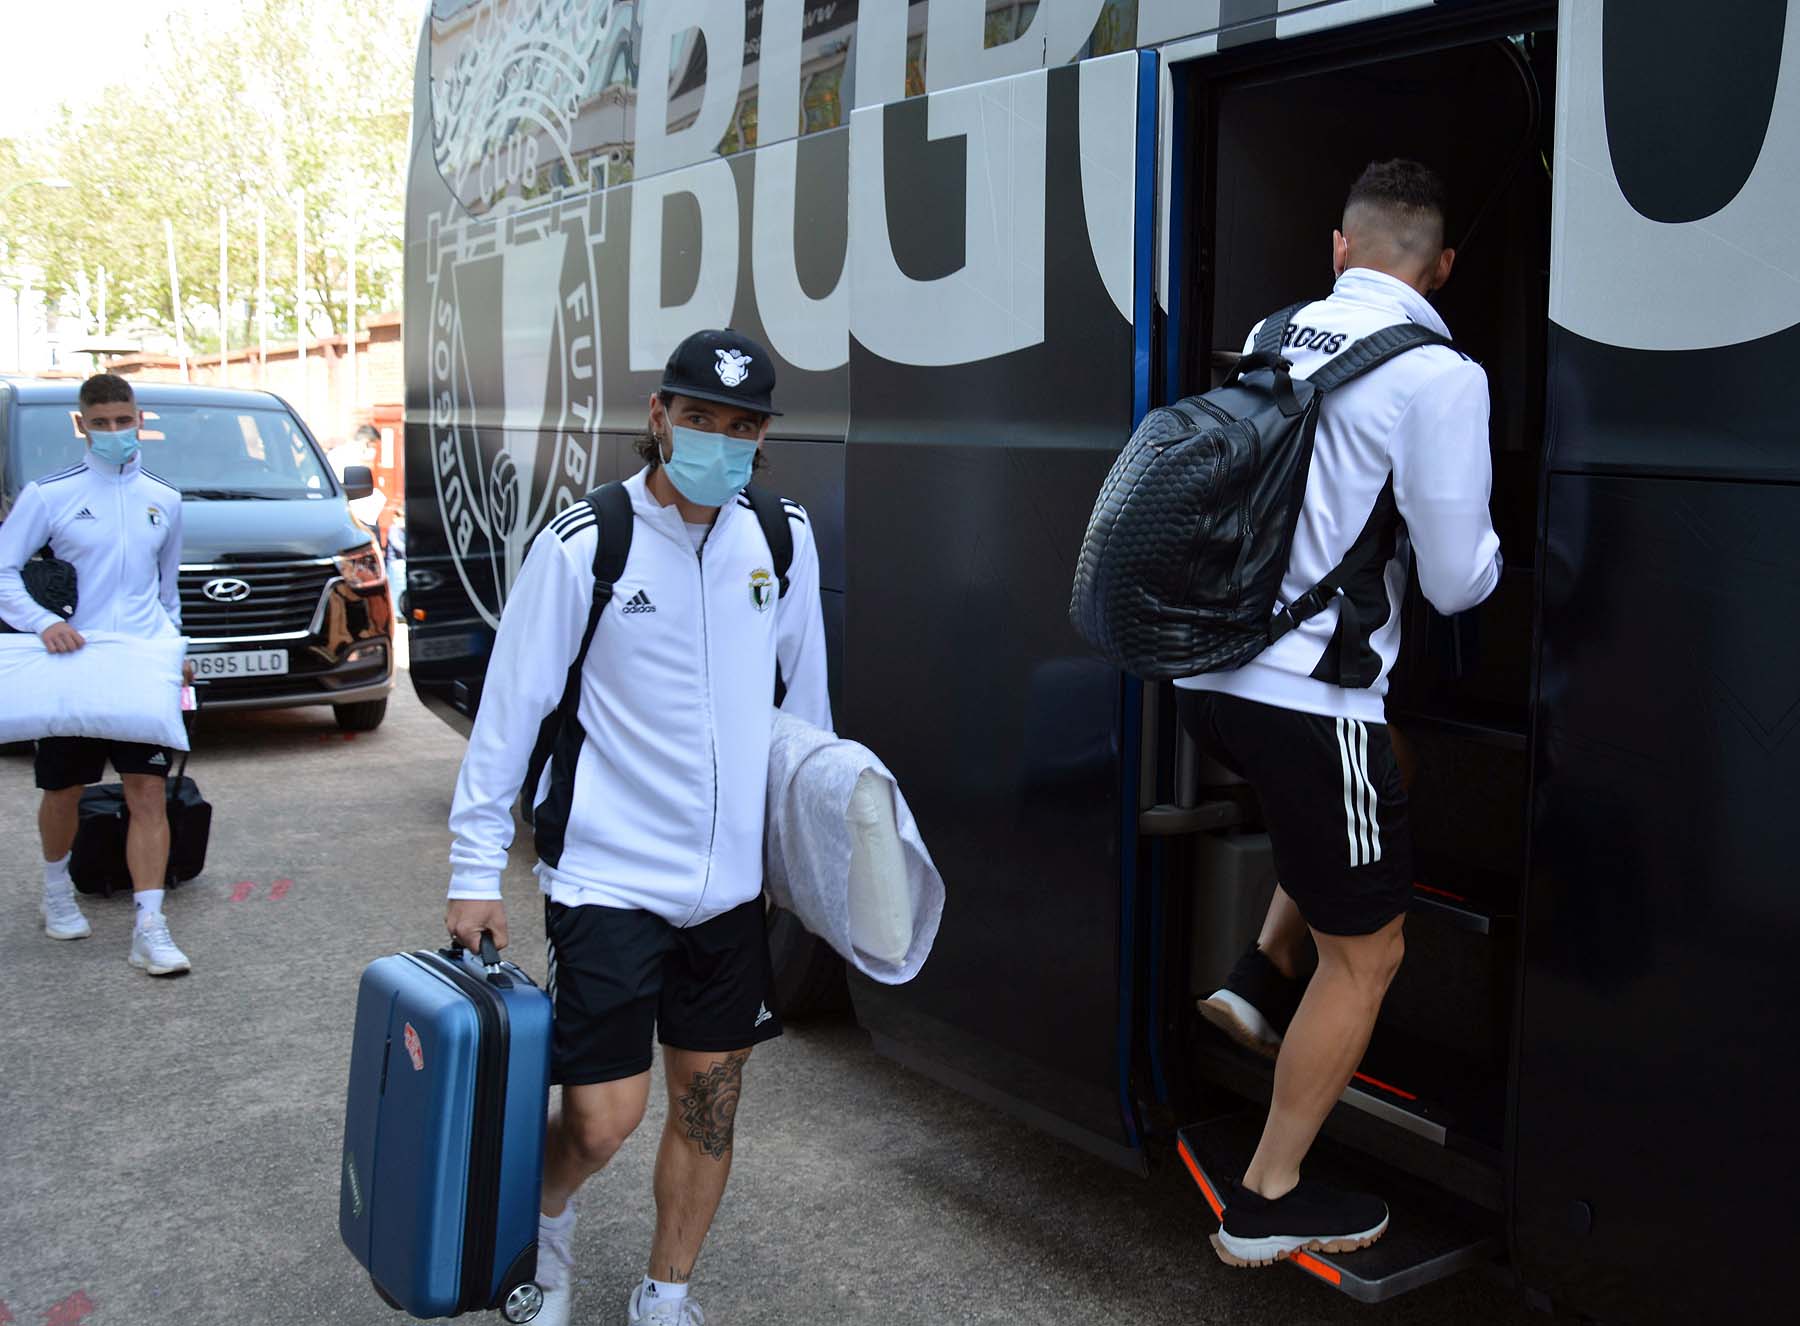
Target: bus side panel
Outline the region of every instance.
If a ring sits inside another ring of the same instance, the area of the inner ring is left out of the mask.
[[[1140,1163],[1119,1099],[1121,679],[1089,655],[1066,620],[1072,573],[1094,495],[1131,427],[1133,328],[1107,291],[1084,218],[1079,95],[1101,93],[1068,68],[1021,78],[1047,78],[1043,341],[981,362],[922,368],[895,363],[853,344],[847,473],[848,562],[845,730],[877,750],[896,774],[948,886],[948,899],[935,949],[921,975],[904,988],[854,981],[856,1011],[884,1050],[1125,1164]],[[928,136],[928,101],[917,99],[866,114],[885,115],[888,215],[897,251],[911,229],[915,280],[957,270],[961,233],[919,234],[933,216],[962,220],[965,160]],[[1119,165],[1130,197],[1131,122],[1112,142],[1088,145]],[[1136,96],[1134,56],[1104,79],[1115,96]],[[857,326],[882,317],[853,286]],[[1015,231],[1002,244],[1033,242]]]
[[[1800,198],[1800,5],[1748,7],[1728,17],[1666,0],[1564,5],[1560,27],[1549,353],[1550,447],[1543,513],[1530,865],[1523,920],[1514,1110],[1514,1242],[1523,1278],[1571,1309],[1610,1321],[1778,1320],[1792,1315],[1786,1251],[1800,1236],[1791,1198],[1793,1101],[1800,1081],[1793,1055],[1792,956],[1799,944],[1800,626],[1791,607],[1800,585],[1800,450],[1788,384],[1800,342],[1800,275],[1789,236]]]
[[[1533,861],[1527,896],[1517,1107],[1516,1237],[1526,1281],[1603,1320],[1777,1320],[1790,1298],[1786,1268],[1768,1254],[1800,1236],[1783,1169],[1792,1172],[1794,1100],[1800,1092],[1791,1009],[1793,953],[1800,944],[1800,814],[1800,628],[1788,607],[1800,593],[1800,486],[1560,474],[1550,480],[1535,774]]]

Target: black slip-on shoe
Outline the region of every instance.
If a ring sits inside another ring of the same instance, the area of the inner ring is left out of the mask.
[[[1343,1253],[1365,1248],[1381,1238],[1388,1226],[1388,1208],[1380,1198],[1367,1194],[1340,1191],[1317,1183],[1304,1181],[1273,1202],[1239,1184],[1232,1187],[1221,1226],[1211,1241],[1221,1261],[1234,1266],[1264,1266],[1300,1251]]]
[[[1283,975],[1255,945],[1234,966],[1223,987],[1198,1003],[1198,1010],[1205,1019],[1239,1044],[1271,1058],[1276,1054],[1305,988],[1302,984]]]

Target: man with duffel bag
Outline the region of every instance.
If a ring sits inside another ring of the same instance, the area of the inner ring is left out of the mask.
[[[472,951],[485,931],[506,943],[501,880],[513,831],[512,805],[522,786],[533,812],[538,879],[545,897],[553,1026],[552,1077],[563,1089],[547,1135],[537,1262],[545,1326],[568,1322],[576,1190],[611,1159],[642,1119],[651,1087],[653,1037],[662,1043],[668,1106],[655,1172],[656,1227],[646,1274],[628,1297],[629,1322],[691,1326],[704,1320],[687,1286],[727,1182],[745,1066],[754,1045],[780,1034],[762,902],[765,799],[776,688],[785,684],[784,711],[830,730],[817,549],[804,509],[749,484],[772,415],[775,374],[766,349],[730,329],[691,334],[671,354],[639,448],[646,468],[568,508],[536,537],[506,603],[453,803],[449,932]]]
[[[1291,306],[1258,324],[1224,387],[1148,415],[1108,477],[1085,539],[1071,612],[1076,627],[1108,658],[1135,675],[1176,682],[1180,719],[1195,741],[1254,786],[1271,836],[1280,885],[1259,941],[1200,1011],[1243,1043],[1279,1054],[1271,1109],[1255,1155],[1227,1198],[1215,1249],[1231,1265],[1265,1265],[1307,1248],[1346,1252],[1372,1243],[1387,1230],[1387,1206],[1377,1197],[1335,1191],[1301,1178],[1302,1160],[1361,1059],[1403,950],[1402,927],[1414,878],[1404,790],[1385,722],[1386,681],[1397,656],[1410,555],[1426,598],[1445,615],[1474,608],[1499,584],[1502,558],[1489,514],[1488,392],[1484,370],[1457,351],[1428,296],[1449,278],[1455,252],[1445,247],[1443,185],[1425,166],[1400,160],[1371,164],[1351,189],[1332,248],[1336,282],[1329,298]],[[1318,950],[1318,967],[1303,991],[1293,977],[1308,930]]]
[[[0,617],[18,630],[38,634],[51,654],[68,654],[85,648],[84,628],[147,638],[180,636],[179,564],[182,533],[182,495],[177,488],[144,469],[139,453],[141,416],[129,382],[104,372],[88,378],[79,389],[79,425],[88,445],[79,463],[26,485],[0,527]],[[124,852],[134,893],[135,921],[128,961],[151,976],[187,973],[191,962],[172,940],[162,908],[171,845],[164,793],[173,758],[169,747],[80,736],[51,736],[38,740],[34,778],[43,795],[38,819],[44,858],[42,911],[48,937],[74,941],[92,932],[75,898],[70,866],[84,788],[101,780],[108,760],[120,775],[129,819]],[[74,569],[77,601],[69,619],[34,600],[20,572],[26,561],[45,545]]]

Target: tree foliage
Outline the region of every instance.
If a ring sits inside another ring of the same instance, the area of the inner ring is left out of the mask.
[[[233,347],[254,341],[258,211],[266,226],[272,339],[295,334],[295,200],[304,196],[309,330],[313,335],[344,329],[347,249],[354,230],[360,312],[399,306],[404,181],[418,24],[424,8],[395,0],[243,0],[242,5],[176,13],[148,39],[140,68],[80,112],[65,109],[47,132],[29,143],[0,143],[0,191],[19,178],[59,175],[72,189],[25,188],[14,193],[0,215],[0,236],[9,252],[37,267],[52,298],[72,293],[96,325],[100,269],[108,274],[108,324],[140,323],[174,329],[163,218],[173,222],[186,338],[191,346],[217,346],[220,209],[228,212],[228,332]]]

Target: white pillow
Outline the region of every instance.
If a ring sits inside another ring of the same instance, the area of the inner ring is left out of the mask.
[[[36,634],[0,634],[0,744],[52,736],[77,736],[189,749],[180,706],[186,639],[177,635],[147,639],[100,631],[85,631],[85,647],[68,654],[51,654]]]

